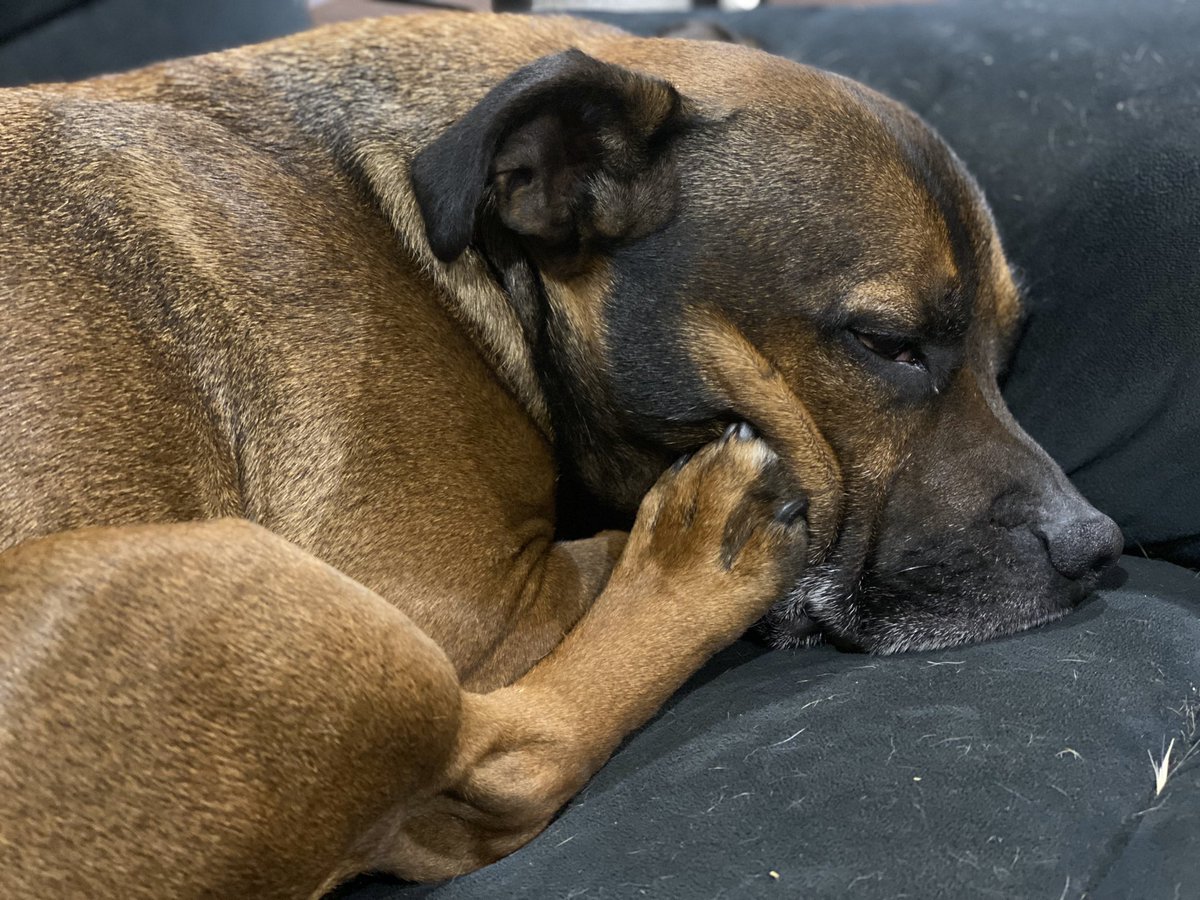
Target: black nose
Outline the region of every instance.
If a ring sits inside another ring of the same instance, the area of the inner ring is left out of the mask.
[[[1045,543],[1051,562],[1056,570],[1067,578],[1074,580],[1102,571],[1118,559],[1123,549],[1123,537],[1116,523],[1107,516],[1089,507],[1086,512],[1059,516],[1034,524],[1031,528]]]

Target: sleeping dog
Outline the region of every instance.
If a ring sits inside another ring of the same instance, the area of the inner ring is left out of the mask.
[[[481,866],[523,845],[707,656],[754,624],[779,647],[825,639],[871,652],[949,645],[1016,631],[1064,614],[1088,592],[1122,547],[1116,526],[1089,506],[1007,413],[995,380],[1020,316],[1018,293],[981,193],[950,150],[911,112],[853,82],[738,46],[634,38],[607,27],[561,19],[438,15],[356,23],[114,77],[2,92],[0,127],[0,436],[0,893],[9,896],[311,898],[360,871],[436,880]],[[589,508],[629,517],[631,528],[566,539],[559,518]]]

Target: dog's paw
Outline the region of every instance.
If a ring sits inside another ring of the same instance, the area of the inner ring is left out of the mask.
[[[776,454],[745,423],[732,425],[721,438],[673,465],[644,498],[619,568],[647,573],[671,586],[671,594],[684,593],[692,604],[723,608],[747,626],[795,581],[803,567],[808,546],[807,497],[794,486]]]

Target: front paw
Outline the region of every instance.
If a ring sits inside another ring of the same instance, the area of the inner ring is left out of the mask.
[[[619,568],[627,573],[658,578],[671,587],[670,595],[681,594],[692,611],[706,608],[717,620],[729,620],[732,627],[747,627],[799,577],[808,549],[807,496],[794,485],[777,455],[744,423],[731,426],[721,438],[678,462],[664,474],[643,501]]]

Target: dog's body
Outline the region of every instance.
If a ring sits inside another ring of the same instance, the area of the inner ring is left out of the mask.
[[[1057,616],[1089,589],[1113,538],[1002,410],[993,377],[1017,299],[985,207],[951,156],[910,115],[850,83],[740,48],[638,40],[595,24],[485,16],[434,16],[352,25],[92,82],[5,92],[0,140],[0,382],[4,388],[0,480],[0,894],[95,897],[314,896],[353,873],[375,869],[426,879],[468,870],[521,846],[706,656],[771,610],[779,642],[804,640],[816,619],[831,637],[874,649],[984,637]],[[1024,461],[973,460],[992,480],[957,489],[943,516],[980,520],[990,542],[1012,539],[1054,562],[1044,585],[952,606],[948,587],[919,582],[928,610],[872,618],[826,581],[803,597],[788,589],[835,569],[861,581],[905,515],[904,475],[928,483],[925,459],[978,457],[982,444]],[[646,495],[631,532],[555,541],[560,477],[628,514],[674,456],[705,446]],[[886,366],[909,364],[880,343],[899,328],[920,332],[929,389]],[[783,317],[748,296],[746,277],[774,295],[793,285],[807,300]],[[731,262],[702,252],[709,233],[695,223],[742,242]],[[1070,509],[1070,553],[1043,521],[1053,504]],[[808,172],[797,199],[786,153],[821,146],[795,166]],[[779,249],[781,231],[807,227],[803,254]],[[963,446],[919,452],[922,428]],[[856,297],[859,312],[837,313],[833,292]],[[833,356],[831,328],[853,336]],[[859,327],[864,307],[888,327]]]

